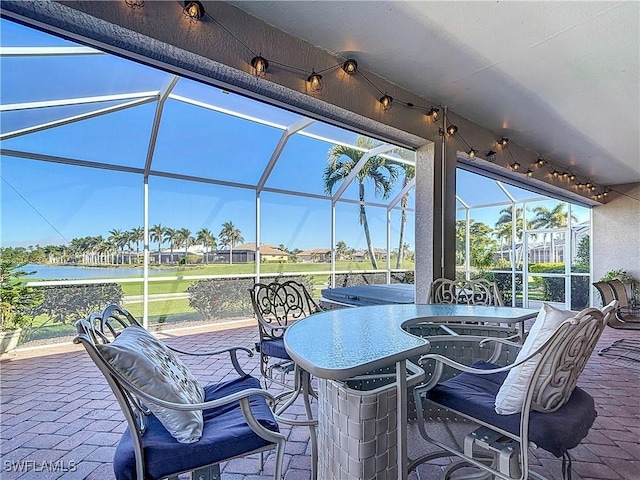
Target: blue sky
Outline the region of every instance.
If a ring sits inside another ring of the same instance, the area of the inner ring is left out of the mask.
[[[111,229],[129,230],[142,224],[143,178],[138,174],[65,165],[3,156],[1,160],[2,246],[63,244],[75,237],[107,235]],[[282,129],[169,99],[165,105],[152,163],[153,170],[247,184],[257,183],[280,137]],[[105,55],[40,57],[3,57],[0,96],[2,105],[19,103],[159,90],[170,81],[171,75],[121,58]],[[2,148],[142,169],[145,163],[156,103],[148,104],[3,141]],[[149,223],[175,228],[188,228],[194,233],[205,227],[218,234],[223,222],[232,221],[249,243],[255,241],[255,194],[253,190],[151,176],[149,180]],[[262,243],[305,249],[330,246],[330,201],[265,192],[261,196]],[[267,187],[323,194],[322,174],[331,143],[298,134],[290,139],[268,181]],[[285,126],[299,120],[302,116],[182,78],[171,93]],[[122,102],[103,102],[89,104],[2,112],[0,117],[3,133],[93,110]],[[69,42],[1,19],[0,28],[2,46],[73,46]],[[356,205],[337,203],[336,238],[359,250],[366,247]],[[474,205],[506,200],[504,196],[495,192],[493,182],[465,172],[459,175],[459,188],[466,202]],[[386,209],[377,207],[366,207],[375,247],[386,247]],[[304,131],[345,142],[354,142],[357,134],[318,122]],[[401,213],[392,213],[392,248],[397,248]],[[405,241],[414,246],[413,216],[410,212]],[[357,199],[355,183],[345,191],[344,198]],[[383,203],[367,185],[367,200]],[[534,195],[514,188],[515,194],[527,199]],[[398,183],[390,199],[402,188]]]

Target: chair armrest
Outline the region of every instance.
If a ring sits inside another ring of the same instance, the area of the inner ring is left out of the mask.
[[[444,364],[459,371],[473,374],[484,375],[508,371],[530,360],[547,348],[547,346],[554,340],[553,336],[527,356],[514,363],[505,366],[492,369],[478,369],[462,364],[440,354],[427,354],[420,357],[419,364],[422,365],[425,360],[434,360],[436,364],[431,378],[426,384],[416,387],[414,393],[416,396],[435,387],[439,383],[443,370]],[[481,345],[491,342],[495,342],[499,344],[507,344],[516,347],[521,347],[521,345],[502,339],[496,338],[483,338],[467,336],[461,337],[453,337],[455,341],[461,342],[473,340],[480,340]],[[442,336],[438,338],[448,339],[448,341],[452,341],[452,337]]]
[[[165,343],[166,346],[171,350],[181,354],[193,356],[209,356],[221,354],[228,352],[232,363],[237,373],[242,376],[246,375],[239,363],[237,357],[237,351],[241,351],[245,353],[250,357],[253,357],[253,352],[248,348],[240,346],[230,347],[217,350],[204,352],[192,352],[179,349],[171,346]]]
[[[434,344],[439,342],[446,343],[468,344],[473,343],[478,344],[481,348],[493,343],[493,351],[487,361],[491,363],[497,362],[502,353],[502,345],[517,349],[521,348],[522,344],[511,341],[514,338],[519,338],[518,334],[505,338],[480,336],[474,335],[452,335],[446,334],[444,335],[429,336],[428,339],[430,343]]]
[[[276,334],[277,331],[285,331],[287,327],[286,325],[275,325],[268,322],[264,320],[264,319],[260,314],[256,314],[261,334],[263,330],[268,334],[274,337],[281,336]]]
[[[218,399],[196,404],[184,404],[169,402],[160,398],[150,395],[134,385],[109,365],[106,366],[117,376],[119,383],[124,384],[129,393],[143,401],[150,402],[160,406],[174,410],[183,411],[201,411],[219,407],[237,402],[239,403],[244,417],[250,428],[258,435],[262,438],[270,442],[280,442],[283,434],[269,430],[260,424],[253,414],[249,402],[249,396],[259,396],[265,399],[271,409],[276,402],[276,398],[272,394],[265,390],[258,388],[250,388],[242,390]],[[278,419],[274,414],[274,418]]]

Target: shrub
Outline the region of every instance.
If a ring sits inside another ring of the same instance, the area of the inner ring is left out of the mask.
[[[589,277],[583,276],[571,276],[571,309],[581,309],[587,306],[589,302]],[[560,277],[551,278],[547,277],[539,278],[542,283],[544,300],[554,302],[565,302],[565,279]],[[565,264],[561,263],[542,263],[529,266],[532,273],[565,273]],[[588,273],[590,269],[586,265],[574,265],[572,268],[573,273]]]
[[[26,262],[20,259],[9,249],[1,249],[0,254],[0,331],[11,330],[28,326],[33,320],[36,308],[43,302],[43,295],[41,290],[25,285],[23,277],[34,273],[22,270]]]
[[[237,316],[250,317],[253,312],[249,292],[254,283],[252,278],[229,278],[225,279],[211,279],[192,282],[186,291],[190,294],[189,305],[203,315],[205,319],[214,320],[218,318]],[[290,280],[294,280],[304,285],[312,296],[313,294],[313,276],[298,276],[294,277],[284,276],[273,278],[266,278],[261,281],[266,282],[276,281],[281,283]]]
[[[110,304],[121,304],[124,296],[121,285],[113,283],[100,283],[87,285],[53,286],[44,286],[44,301],[36,310],[37,315],[46,314],[51,322],[66,324],[85,317],[92,313],[101,311]]]
[[[512,273],[501,273],[488,271],[482,276],[490,281],[495,281],[504,301],[505,305],[511,305],[513,296],[512,287]],[[522,293],[522,274],[515,274],[516,296]]]

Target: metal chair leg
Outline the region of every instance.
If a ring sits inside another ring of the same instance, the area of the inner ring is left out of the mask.
[[[301,380],[303,392],[303,399],[308,420],[313,421],[313,416],[310,403],[310,394],[315,393],[311,385],[311,375],[306,371],[300,368],[301,376]],[[312,459],[311,467],[312,475],[312,480],[317,480],[318,451],[317,440],[317,434],[314,422],[309,424]]]

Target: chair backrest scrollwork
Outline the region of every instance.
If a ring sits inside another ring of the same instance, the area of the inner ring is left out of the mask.
[[[303,284],[291,280],[282,283],[274,282],[267,284],[257,283],[249,290],[254,311],[261,321],[275,327],[283,327],[282,329],[266,331],[261,327],[261,333],[267,337],[281,337],[288,325],[300,319],[322,310],[313,299]]]
[[[542,356],[536,368],[531,384],[536,386],[531,404],[531,410],[543,412],[552,412],[558,409],[568,401],[577,383],[578,378],[584,369],[610,317],[614,313],[618,303],[614,300],[601,310],[594,308],[586,308],[560,325],[541,353]]]
[[[503,306],[504,304],[496,283],[484,279],[468,280],[452,280],[444,278],[438,278],[433,281],[430,286],[428,296],[429,303],[446,304],[489,305],[490,306]]]

